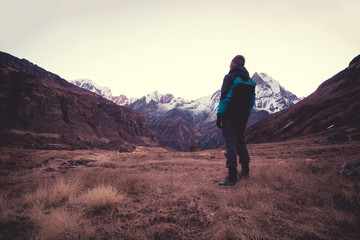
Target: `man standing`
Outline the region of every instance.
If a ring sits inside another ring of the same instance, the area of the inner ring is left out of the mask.
[[[249,164],[250,160],[247,148],[246,146],[244,133],[245,131],[247,122],[255,101],[255,85],[254,80],[250,79],[248,71],[244,66],[245,62],[245,58],[241,55],[237,55],[232,59],[230,66],[230,71],[224,78],[221,90],[221,95],[217,113],[217,127],[222,129],[222,134],[224,139],[226,150],[226,166],[229,172],[224,181],[218,184],[224,186],[233,185],[237,183],[238,178],[249,178]],[[241,164],[242,170],[239,174],[237,171],[237,154],[239,157],[239,163]]]

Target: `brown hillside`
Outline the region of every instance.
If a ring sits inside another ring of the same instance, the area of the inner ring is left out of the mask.
[[[348,68],[340,72],[333,77],[321,84],[315,92],[290,108],[269,116],[250,127],[247,131],[247,142],[262,142],[277,141],[312,134],[326,132],[330,130],[360,131],[360,60],[358,55],[350,64]]]
[[[34,148],[91,148],[95,147],[117,149],[121,145],[138,144],[142,145],[157,144],[153,141],[154,133],[150,129],[142,116],[131,109],[119,106],[95,94],[75,86],[62,79],[58,76],[36,66],[25,60],[21,60],[7,54],[0,52],[0,146],[20,146]]]

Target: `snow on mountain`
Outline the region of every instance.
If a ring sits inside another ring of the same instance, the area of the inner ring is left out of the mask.
[[[188,101],[180,97],[174,98],[176,97],[172,97],[171,100],[166,102],[167,103],[161,104],[161,105],[159,109],[166,112],[176,108],[181,108],[185,105],[190,103],[194,101]],[[166,94],[165,96],[169,95],[173,96],[171,94]]]
[[[274,113],[280,111],[289,107],[295,104],[301,100],[297,96],[286,90],[276,80],[264,73],[255,73],[252,78],[256,84],[256,98],[255,103],[254,110],[261,111],[259,110],[264,110],[270,113]]]
[[[96,83],[89,79],[77,79],[69,82],[79,87],[86,89],[99,95],[109,100],[114,102],[119,105],[123,106],[127,106],[138,100],[137,98],[132,98],[128,99],[125,95],[113,96],[111,91],[110,88],[106,87],[102,87],[96,84]]]
[[[133,103],[128,106],[141,113],[145,115],[157,116],[162,116],[166,113],[174,109],[185,112],[196,122],[207,122],[215,120],[217,107],[220,97],[220,90],[209,96],[202,97],[198,99],[189,101],[184,99],[180,97],[175,97],[169,93],[164,95],[156,91],[145,96],[139,99]]]
[[[173,109],[177,109],[185,112],[192,117],[195,124],[201,123],[201,124],[213,121],[216,119],[216,113],[221,93],[219,89],[214,94],[202,97],[191,101],[187,101],[181,98],[175,98],[170,94],[163,95],[156,91],[145,96],[141,102],[140,100],[129,106],[135,110],[145,115],[160,116]],[[268,112],[270,114],[283,110],[299,102],[300,100],[297,96],[286,90],[281,86],[279,82],[274,79],[270,76],[264,73],[256,73],[251,77],[256,83],[256,97],[253,111],[254,113],[264,111]],[[167,102],[163,100],[167,97]]]
[[[133,103],[139,99],[137,98],[130,98],[130,99],[126,97],[127,96],[120,94],[122,95],[117,96],[113,96],[112,101],[119,105],[123,106],[127,106]]]
[[[189,101],[179,97],[175,97],[171,94],[162,94],[157,91],[148,94],[140,99],[134,98],[129,99],[124,95],[116,96],[112,96],[111,90],[107,87],[101,87],[92,81],[87,79],[86,79],[72,81],[72,83],[80,87],[87,89],[100,95],[120,105],[130,107],[139,112],[145,115],[160,116],[173,109],[177,109],[181,111],[186,111],[192,117],[195,122],[202,122],[204,123],[214,121],[216,118],[216,113],[221,94],[220,89],[213,94]],[[255,73],[252,77],[256,84],[256,98],[253,112],[258,112],[263,110],[271,114],[287,108],[299,102],[300,100],[297,96],[286,90],[281,86],[279,82],[274,79],[270,76],[264,73]]]
[[[264,73],[261,73],[257,76],[263,80],[257,87],[256,95],[259,97],[267,97],[272,96],[275,94],[279,94],[280,92],[280,86],[279,82],[274,79],[270,76]],[[264,86],[270,87],[268,88],[262,87]],[[257,74],[258,73],[255,73],[255,79]]]
[[[191,112],[192,114],[195,118],[199,115],[203,117],[200,121],[207,122],[214,121],[216,118],[216,113],[220,96],[220,90],[219,90],[214,93],[214,94],[203,97],[200,98],[196,100],[183,105],[184,106],[178,107],[183,110]]]
[[[182,111],[185,111],[191,114],[195,122],[200,122],[204,123],[216,120],[216,113],[221,94],[220,89],[213,94],[190,101],[186,101],[181,98],[172,98],[170,102],[161,103],[161,99],[163,99],[165,95],[160,94],[159,92],[155,92],[146,96],[146,102],[148,103],[152,100],[158,104],[156,110],[152,107],[152,114],[157,115],[162,115],[166,112],[176,108]],[[271,114],[287,108],[299,102],[300,100],[297,96],[286,90],[281,86],[279,82],[274,79],[270,76],[264,73],[255,73],[252,78],[256,83],[256,96],[254,108],[253,112],[259,112],[263,110]],[[139,104],[135,109],[136,110],[140,110]],[[143,109],[142,105],[141,109]]]
[[[107,99],[111,100],[112,102],[113,97],[110,88],[106,87],[101,87],[91,80],[89,79],[77,79],[69,82],[77,86],[88,90],[102,96]]]
[[[167,94],[163,95],[157,91],[155,91],[155,92],[147,94],[145,97],[145,102],[148,104],[152,101],[156,102],[154,103],[166,104],[171,102],[174,98],[175,97],[171,94]]]

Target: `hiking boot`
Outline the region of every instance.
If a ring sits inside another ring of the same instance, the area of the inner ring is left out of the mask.
[[[249,162],[242,162],[241,164],[242,168],[241,172],[238,172],[238,177],[241,179],[248,179],[249,177]]]
[[[243,171],[239,171],[238,174],[238,179],[248,179],[250,177],[249,174],[250,173],[246,173]]]
[[[224,186],[231,186],[236,184],[238,176],[237,178],[237,171],[236,167],[229,167],[228,169],[229,173],[228,177],[227,175],[224,181],[220,183],[219,184],[219,185]]]
[[[224,181],[219,183],[218,184],[218,185],[223,186],[231,186],[235,185],[237,181],[230,181],[229,179],[229,175],[227,175]]]

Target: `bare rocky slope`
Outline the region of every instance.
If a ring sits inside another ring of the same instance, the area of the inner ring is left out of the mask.
[[[360,55],[359,55],[351,61],[348,67],[320,85],[316,91],[312,94],[293,106],[280,112],[270,115],[262,120],[251,126],[247,131],[247,142],[267,142],[284,140],[296,137],[314,134],[335,132],[338,131],[350,135],[355,135],[360,129]]]
[[[6,53],[0,52],[0,146],[19,146],[34,148],[98,148],[117,149],[121,146],[142,145],[158,145],[154,138],[154,133],[147,124],[144,118],[132,109],[120,106],[98,95],[73,85],[60,77],[41,68],[24,59],[19,59]]]

